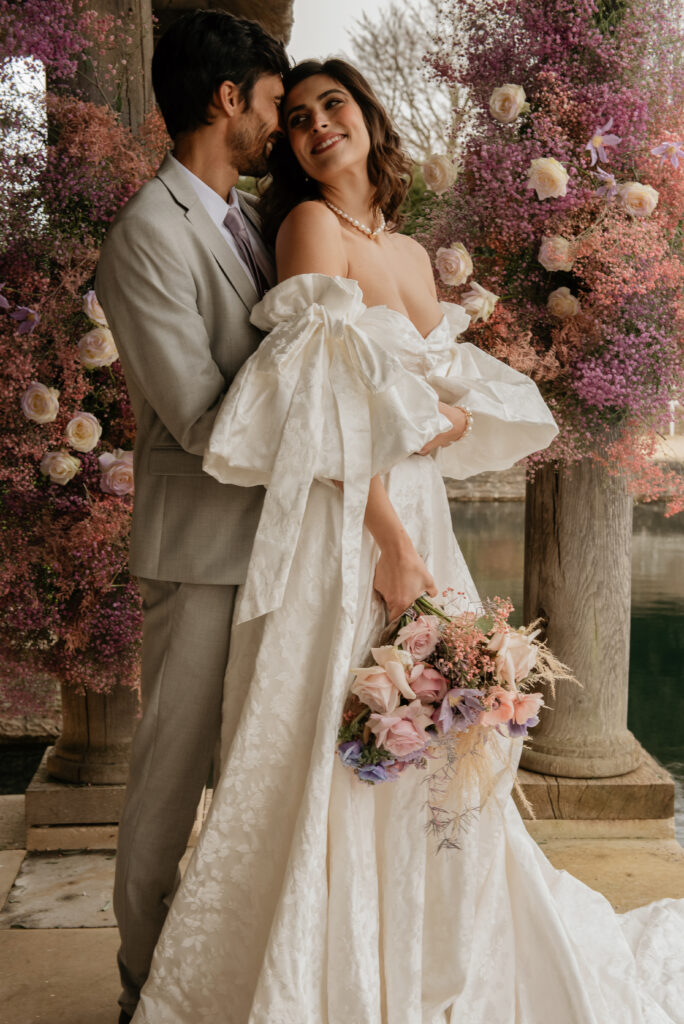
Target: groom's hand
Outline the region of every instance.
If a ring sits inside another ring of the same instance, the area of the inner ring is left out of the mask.
[[[427,455],[439,447],[446,447],[462,437],[467,429],[468,421],[465,411],[459,407],[454,407],[439,401],[439,412],[452,423],[452,428],[448,431],[438,434],[417,453],[421,455]]]

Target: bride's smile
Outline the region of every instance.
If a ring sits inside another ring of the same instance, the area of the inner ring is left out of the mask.
[[[288,97],[285,112],[285,124],[292,151],[305,173],[323,184],[343,171],[355,167],[365,168],[370,146],[370,139],[361,108],[349,92],[327,74],[312,75],[294,87]]]

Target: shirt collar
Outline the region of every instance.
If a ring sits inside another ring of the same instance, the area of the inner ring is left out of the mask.
[[[217,225],[222,225],[229,208],[229,204],[216,192],[200,178],[192,172],[183,164],[170,154],[171,159],[181,168],[188,177],[208,213]],[[237,190],[234,186],[229,193],[230,205],[235,205],[242,215],[239,203]]]

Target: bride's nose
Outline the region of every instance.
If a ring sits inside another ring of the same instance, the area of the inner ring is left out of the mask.
[[[328,122],[327,113],[324,111],[320,111],[315,113],[312,120],[312,129],[314,132],[323,130],[328,127]]]

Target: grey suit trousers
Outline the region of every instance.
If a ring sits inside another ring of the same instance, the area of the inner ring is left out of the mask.
[[[186,848],[202,789],[206,782],[220,737],[222,695],[236,587],[229,585],[205,585],[139,579],[144,611],[142,659],[142,716],[134,736],[125,804],[119,830],[114,898],[114,907],[121,937],[118,959],[123,988],[120,1006],[132,1015],[150,967],[153,951],[179,879],[179,862]]]

